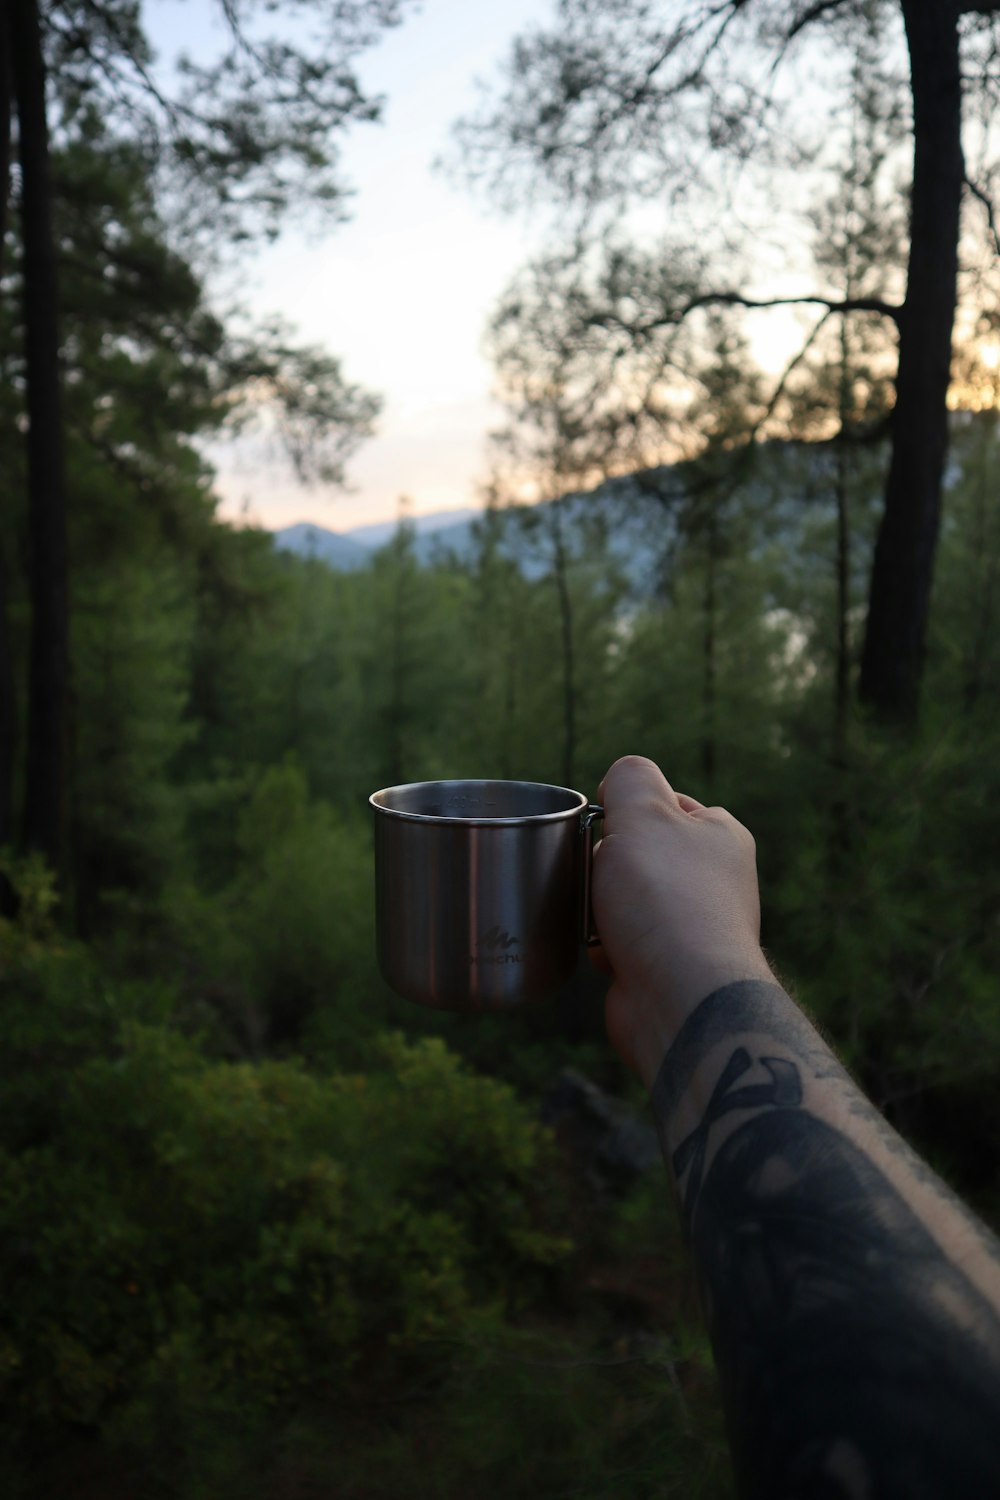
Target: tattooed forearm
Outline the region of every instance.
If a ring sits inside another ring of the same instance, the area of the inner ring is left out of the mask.
[[[685,1023],[654,1084],[653,1103],[666,1157],[676,1179],[720,1376],[740,1494],[755,1497],[854,1497],[868,1499],[1000,1494],[1000,1315],[987,1278],[972,1276],[947,1247],[967,1242],[980,1259],[997,1256],[995,1241],[967,1233],[974,1222],[888,1129],[782,990],[756,981],[730,986],[707,999]]]

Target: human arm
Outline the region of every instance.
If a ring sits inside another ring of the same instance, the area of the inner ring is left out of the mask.
[[[594,910],[613,978],[607,1004],[608,1035],[649,1088],[667,1163],[677,1189],[719,1373],[739,1493],[746,1497],[904,1497],[1000,1493],[1000,1247],[870,1105],[775,978],[759,945],[759,914],[753,840],[729,814],[673,792],[653,763],[629,757],[612,767],[603,786],[607,830],[594,866]]]

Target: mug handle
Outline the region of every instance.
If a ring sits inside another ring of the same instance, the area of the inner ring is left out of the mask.
[[[605,812],[603,806],[590,802],[580,815],[580,828],[585,841],[584,858],[583,906],[582,930],[585,945],[591,947],[599,945],[600,941],[594,922],[591,896],[593,855],[596,844],[594,826],[604,820]]]

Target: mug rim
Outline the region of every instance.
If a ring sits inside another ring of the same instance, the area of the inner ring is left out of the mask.
[[[492,827],[533,825],[563,821],[579,816],[590,804],[586,795],[574,789],[550,783],[496,778],[440,778],[396,785],[380,789],[369,796],[368,801],[375,812],[389,818],[424,824],[450,825],[459,827],[482,826]],[[576,805],[549,813],[527,814],[504,817],[472,816],[468,817],[451,814],[417,813],[389,807],[376,800],[394,793],[409,792],[422,788],[463,785],[470,786],[499,785],[510,787],[527,787],[560,792],[579,800]]]

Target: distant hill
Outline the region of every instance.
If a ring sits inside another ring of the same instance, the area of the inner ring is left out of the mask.
[[[370,561],[372,549],[353,540],[349,535],[340,533],[309,523],[297,523],[277,531],[273,534],[276,547],[305,557],[314,557],[335,569],[347,571],[365,566]]]
[[[606,480],[591,490],[562,496],[559,513],[562,544],[574,557],[596,556],[605,546],[632,598],[644,598],[662,588],[685,516],[688,476],[683,466],[662,465]],[[828,446],[776,440],[760,445],[740,486],[740,505],[766,519],[764,546],[778,545],[800,535],[804,502],[821,511],[831,494],[833,453]],[[362,567],[393,537],[399,523],[392,520],[339,533],[305,523],[274,533],[277,547],[314,556],[341,570]],[[499,546],[528,579],[540,579],[552,573],[555,536],[550,501],[503,510]],[[462,563],[474,557],[473,527],[483,513],[470,507],[411,518],[417,560],[425,564],[452,555]]]
[[[377,550],[391,540],[400,524],[395,520],[365,525],[340,532],[311,523],[297,523],[273,532],[276,548],[304,556],[312,556],[339,570],[350,570],[365,566]],[[428,562],[443,549],[465,556],[471,547],[471,525],[481,512],[472,508],[447,510],[414,517],[408,522],[415,532],[415,550],[421,562]]]
[[[408,518],[408,523],[420,538],[460,525],[466,526],[482,512],[475,509],[467,507],[459,509],[450,509]],[[353,528],[342,534],[365,546],[376,548],[388,542],[396,532],[399,522],[392,520]]]
[[[661,471],[647,471],[645,492],[631,478],[606,481],[597,491],[568,497],[568,510],[564,512],[570,530],[592,512],[593,497],[599,494],[603,513],[609,523],[609,547],[634,586],[642,590],[656,571],[662,543],[662,528],[649,528],[650,501],[643,505],[644,492],[648,496],[648,476]],[[274,532],[275,545],[280,549],[321,560],[334,569],[347,571],[365,566],[377,551],[391,540],[400,523],[389,520],[338,532],[310,523],[299,523]],[[450,555],[464,562],[473,552],[473,526],[483,511],[466,507],[412,517],[415,555],[424,565]],[[544,524],[546,501],[535,507],[505,511],[507,522],[501,548],[529,578],[544,577],[551,569],[551,542]],[[536,527],[519,525],[520,519],[536,517]]]

